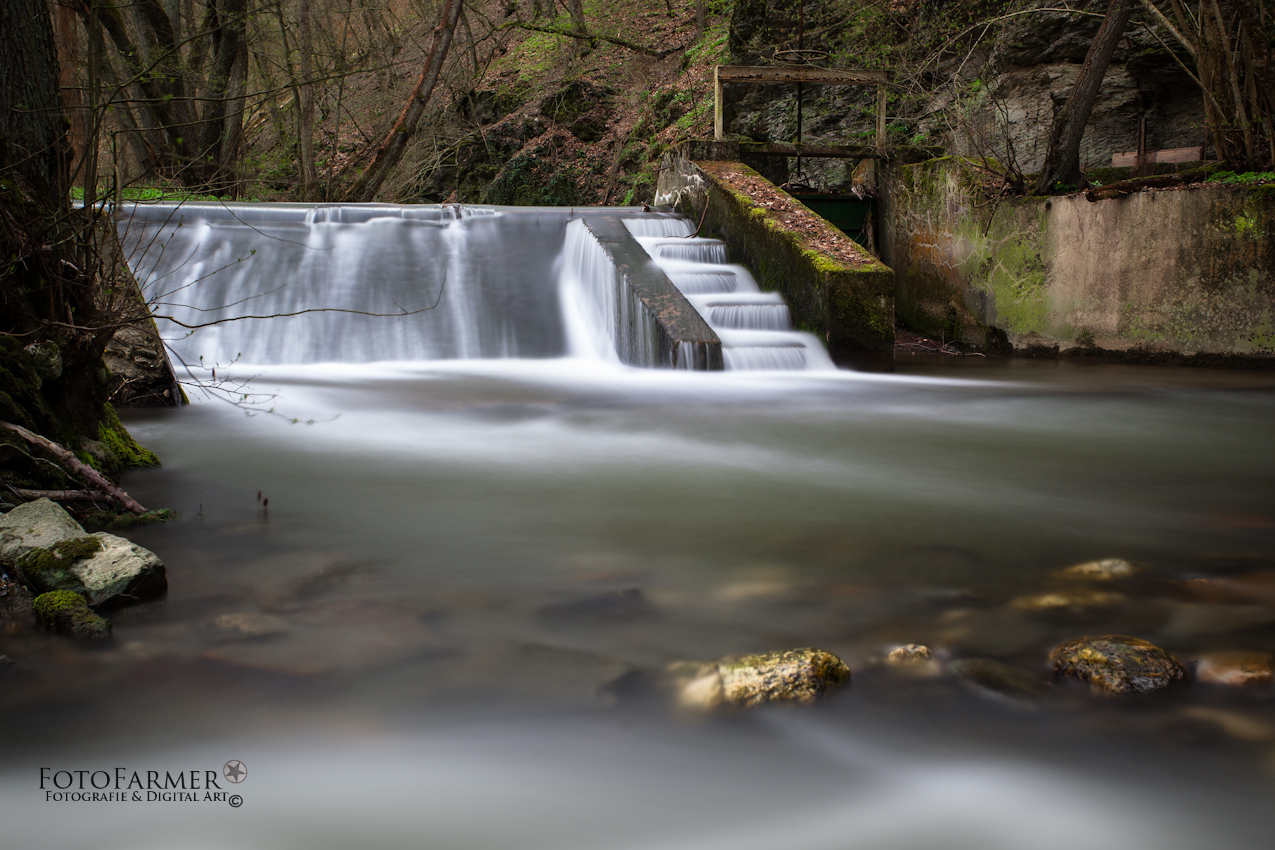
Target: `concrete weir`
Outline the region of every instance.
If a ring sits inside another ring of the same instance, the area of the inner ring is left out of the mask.
[[[641,305],[641,310],[621,310],[619,320],[630,326],[619,329],[616,340],[638,340],[638,345],[617,345],[620,359],[632,365],[701,370],[723,370],[722,344],[717,335],[630,233],[619,216],[593,215],[582,219],[583,226],[595,238],[616,268],[617,282],[633,306]]]
[[[858,246],[850,238],[740,161],[739,143],[691,141],[664,158],[656,193],[656,204],[670,206],[700,223],[701,233],[723,240],[732,259],[750,268],[762,289],[780,293],[788,303],[795,327],[818,335],[836,365],[866,371],[894,371],[894,272]]]

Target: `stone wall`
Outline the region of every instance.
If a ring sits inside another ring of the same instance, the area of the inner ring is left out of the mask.
[[[993,349],[1006,339],[1019,350],[1098,346],[1102,349],[1275,356],[1275,242],[1269,235],[1275,224],[1275,186],[1204,185],[1194,188],[1142,192],[1090,203],[1083,195],[995,200],[979,196],[976,173],[966,160],[949,158],[883,169],[881,255],[897,274],[896,311],[902,323],[920,332]]]

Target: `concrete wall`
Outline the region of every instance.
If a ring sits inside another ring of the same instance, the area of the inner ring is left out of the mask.
[[[1138,193],[1090,203],[1083,195],[995,200],[979,195],[975,173],[964,160],[948,158],[883,169],[880,242],[883,258],[897,274],[896,310],[903,323],[920,332],[992,348],[1006,337],[1017,348],[1086,347],[1217,354],[1275,356],[1275,186],[1241,187],[1219,185]]]
[[[894,367],[894,276],[890,269],[860,249],[846,235],[773,186],[786,204],[798,207],[819,223],[817,235],[792,230],[775,211],[758,203],[725,175],[735,174],[765,182],[758,173],[739,162],[737,143],[691,142],[686,148],[665,156],[656,193],[656,204],[671,206],[701,223],[700,234],[725,241],[730,259],[748,266],[764,290],[779,292],[786,299],[795,325],[824,339],[836,364],[869,371],[892,371]],[[830,256],[821,246],[835,244],[856,259],[857,265],[851,266]],[[705,159],[713,156],[727,158],[723,161]]]

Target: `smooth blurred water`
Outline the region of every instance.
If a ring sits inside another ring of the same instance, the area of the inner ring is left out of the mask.
[[[1200,684],[1141,699],[1103,699],[1049,679],[1048,650],[1079,634],[1135,633],[1189,661],[1209,649],[1275,650],[1275,600],[1203,601],[1184,591],[1183,579],[1275,575],[1275,380],[1270,375],[1047,363],[902,360],[897,376],[836,372],[692,373],[628,368],[603,359],[548,357],[237,365],[218,370],[273,398],[258,413],[194,391],[190,407],[128,414],[130,431],[165,461],[162,469],[129,473],[123,484],[143,505],[178,509],[179,520],[125,532],[166,560],[170,589],[165,599],[113,612],[114,642],[93,650],[38,632],[4,634],[0,649],[20,665],[0,678],[7,753],[0,767],[0,821],[11,846],[244,847],[1246,848],[1267,846],[1275,741],[1272,689],[1230,690]],[[672,661],[813,645],[840,655],[854,671],[852,685],[818,704],[712,718],[682,718],[657,699],[630,698],[607,683]],[[40,768],[216,769],[233,757],[249,766],[239,809],[223,803],[51,803],[39,789]],[[878,663],[886,649],[903,642],[928,643],[947,658],[992,657],[1039,678],[1045,695],[1026,703],[965,687],[954,675],[910,676]],[[1013,605],[1015,598],[1060,588],[1056,569],[1104,556],[1129,558],[1144,571],[1116,588],[1126,600],[1103,608],[1035,613]],[[227,614],[264,617],[276,633],[252,639],[212,625]]]

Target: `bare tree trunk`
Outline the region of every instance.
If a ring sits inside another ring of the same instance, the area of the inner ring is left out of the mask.
[[[419,79],[398,119],[381,144],[372,162],[349,193],[353,201],[370,201],[376,195],[385,180],[398,163],[424,112],[443,68],[463,4],[463,0],[447,0],[439,23],[434,30],[431,47]]]
[[[311,200],[317,180],[315,172],[313,148],[313,123],[314,97],[312,77],[312,61],[313,43],[311,29],[311,0],[299,0],[300,75],[299,100],[299,142],[301,189],[301,200]]]
[[[52,193],[48,199],[64,210],[70,203],[64,200],[68,187],[67,150],[58,94],[59,70],[49,11],[45,0],[4,0],[0,5],[0,167],[17,170],[25,181],[42,193]]]
[[[83,60],[81,53],[76,12],[60,0],[53,0],[52,5],[55,39],[60,69],[59,84],[64,114],[70,124],[67,137],[72,150],[71,171],[74,175],[83,155],[86,142],[86,119],[79,73]]]
[[[1134,11],[1135,0],[1112,0],[1103,22],[1092,43],[1068,100],[1055,117],[1044,165],[1036,191],[1045,194],[1058,184],[1079,186],[1083,182],[1079,161],[1079,150],[1084,131],[1110,61]]]

